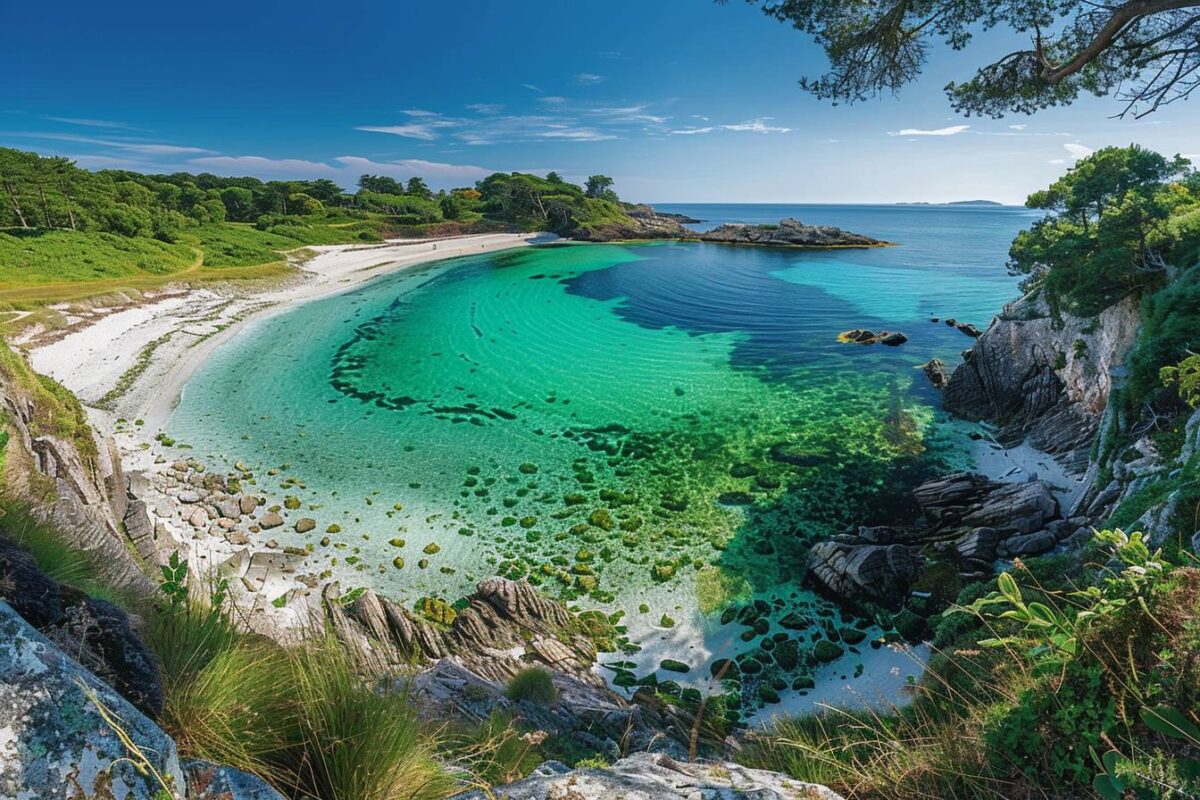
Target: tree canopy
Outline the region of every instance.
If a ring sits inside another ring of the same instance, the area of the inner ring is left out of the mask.
[[[959,113],[999,117],[1010,112],[1028,113],[1074,101],[1082,92],[1101,96],[1116,93],[1125,108],[1119,113],[1141,116],[1190,95],[1200,83],[1200,0],[999,0],[990,3],[979,0],[746,0],[771,16],[813,36],[827,54],[831,67],[825,75],[802,78],[801,87],[834,103],[859,101],[897,90],[920,75],[931,46],[939,41],[956,50],[968,49],[979,32],[1003,26],[1027,40],[1029,44],[981,66],[972,78],[945,86],[952,105]]]
[[[1176,249],[1186,236],[1172,221],[1183,212],[1200,208],[1200,183],[1184,157],[1168,158],[1135,145],[1104,148],[1079,161],[1065,176],[1027,198],[1027,206],[1050,212],[1029,229],[1018,234],[1010,250],[1010,267],[1015,273],[1027,275],[1026,288],[1043,288],[1053,301],[1080,313],[1093,314],[1131,291],[1158,280],[1174,269]]]

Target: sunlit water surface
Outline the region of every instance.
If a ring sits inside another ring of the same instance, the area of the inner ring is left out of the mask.
[[[410,605],[426,595],[455,601],[480,579],[497,574],[527,578],[582,608],[617,614],[631,652],[602,658],[621,684],[657,671],[659,677],[702,687],[713,660],[753,652],[767,675],[800,686],[816,678],[815,691],[782,691],[787,711],[834,698],[846,683],[859,694],[890,693],[920,667],[907,655],[858,643],[831,666],[805,666],[815,641],[853,621],[798,584],[809,543],[859,524],[884,523],[908,512],[910,486],[940,470],[962,465],[964,431],[946,421],[918,366],[934,356],[953,364],[970,339],[929,317],[952,317],[984,326],[1017,289],[1002,265],[1013,234],[1032,220],[1029,212],[1012,208],[816,206],[663,206],[709,222],[777,220],[785,215],[838,226],[899,243],[872,250],[798,251],[697,244],[571,245],[524,249],[413,268],[259,322],[217,351],[189,383],[167,433],[213,464],[245,463],[272,497],[296,496],[319,525],[313,533],[272,532],[283,544],[312,545],[311,571],[329,570],[344,586],[369,586]],[[904,331],[910,340],[900,348],[838,344],[837,332],[854,327]],[[755,598],[767,609],[757,630],[729,617]],[[658,669],[663,658],[690,666],[687,674]]]

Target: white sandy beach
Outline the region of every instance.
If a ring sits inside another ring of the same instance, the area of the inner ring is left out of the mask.
[[[24,341],[34,369],[63,383],[87,405],[97,427],[115,436],[128,461],[126,468],[146,468],[150,454],[142,445],[151,442],[168,420],[188,379],[213,351],[250,322],[319,298],[350,290],[374,278],[402,269],[443,259],[498,251],[529,244],[532,234],[486,234],[437,240],[396,240],[381,244],[308,247],[318,255],[298,265],[296,274],[262,291],[232,284],[200,289],[166,288],[147,297],[145,302],[113,309],[98,309],[84,316],[67,317],[73,323],[66,335],[34,333]],[[116,419],[142,420],[144,424],[116,426]]]

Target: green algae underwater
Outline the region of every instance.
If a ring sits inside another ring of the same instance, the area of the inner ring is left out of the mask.
[[[307,570],[335,578],[346,588],[364,585],[436,616],[471,591],[478,580],[495,575],[527,580],[589,614],[590,627],[615,651],[600,658],[615,686],[662,685],[720,691],[710,676],[724,666],[744,681],[743,713],[761,705],[792,709],[827,693],[818,685],[863,674],[870,641],[886,633],[800,586],[810,544],[862,524],[882,524],[911,513],[909,490],[924,478],[960,466],[963,432],[944,420],[918,366],[933,355],[949,359],[970,342],[926,315],[994,311],[1012,294],[1012,282],[968,265],[943,282],[871,252],[812,253],[673,243],[630,246],[576,245],[528,248],[417,267],[256,323],[217,352],[188,385],[167,433],[211,466],[245,465],[259,490],[319,523],[313,532],[272,531],[282,544],[311,548]],[[899,349],[838,344],[841,328],[904,328],[911,341]],[[844,287],[849,269],[864,280],[857,296]],[[897,657],[886,662],[897,685]]]

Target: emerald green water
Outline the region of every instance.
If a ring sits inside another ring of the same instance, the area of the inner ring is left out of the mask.
[[[188,385],[167,433],[211,464],[246,463],[259,487],[277,501],[294,494],[319,525],[313,534],[272,531],[282,543],[312,546],[309,570],[333,575],[346,587],[366,585],[410,604],[427,595],[454,602],[483,578],[498,574],[531,580],[552,595],[611,614],[628,653],[610,658],[638,677],[653,671],[664,657],[688,663],[691,673],[659,675],[702,684],[711,660],[760,647],[761,633],[794,636],[803,658],[815,632],[841,619],[834,606],[799,586],[808,544],[858,524],[882,523],[908,512],[907,492],[915,482],[954,463],[961,442],[916,366],[935,354],[951,360],[970,340],[926,318],[931,312],[983,324],[1013,292],[1012,281],[980,255],[964,263],[934,243],[915,253],[936,263],[914,264],[913,249],[804,253],[686,244],[529,248],[412,269],[258,323],[216,353]],[[903,328],[912,340],[900,349],[838,345],[835,334],[846,327]],[[726,608],[757,599],[766,604],[770,630],[743,636],[746,626],[721,623]],[[1001,241],[1019,222],[981,223],[980,241]],[[778,671],[790,681],[802,666]]]

